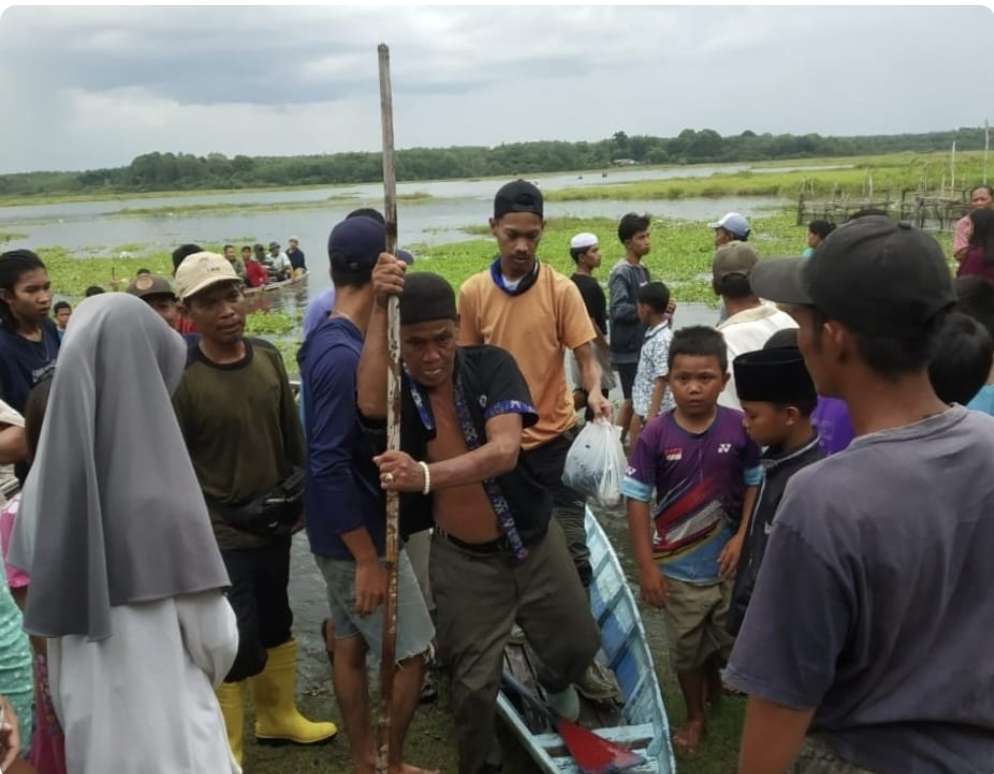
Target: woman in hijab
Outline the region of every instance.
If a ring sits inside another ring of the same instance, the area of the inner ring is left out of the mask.
[[[80,304],[66,332],[33,467],[27,479],[8,560],[32,577],[24,619],[27,632],[48,639],[48,668],[53,701],[64,729],[67,764],[71,774],[208,772],[239,773],[228,748],[223,720],[213,689],[228,672],[237,651],[237,621],[221,590],[230,583],[209,524],[207,511],[169,399],[184,371],[187,345],[151,308],[132,295],[116,293],[94,296]]]

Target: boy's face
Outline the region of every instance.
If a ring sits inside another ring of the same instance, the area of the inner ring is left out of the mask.
[[[241,256],[243,261],[248,261],[252,259],[252,252],[250,248],[243,248],[241,252]]]
[[[55,313],[55,319],[59,329],[64,330],[71,315],[71,308],[66,307],[62,307]]]
[[[677,408],[687,417],[706,416],[713,410],[718,398],[730,376],[721,370],[718,357],[714,355],[681,355],[675,357],[669,373],[669,383]]]
[[[581,262],[586,265],[589,269],[593,270],[600,267],[602,259],[598,245],[594,245],[587,250],[581,257]]]
[[[818,247],[822,240],[819,235],[809,231],[807,237],[807,245],[813,249]]]
[[[744,414],[743,425],[749,436],[760,446],[780,446],[787,440],[791,429],[797,420],[797,409],[792,407],[779,407],[774,403],[762,401],[741,401],[742,409]]]
[[[841,397],[840,386],[846,381],[840,366],[848,359],[847,348],[848,338],[837,323],[831,322],[821,324],[811,307],[795,305],[787,305],[784,310],[792,316],[799,326],[798,335],[798,347],[802,355],[818,394],[829,397]]]
[[[528,212],[513,212],[504,214],[500,219],[490,219],[491,231],[497,242],[501,258],[501,269],[511,280],[526,276],[534,267],[537,248],[543,236],[544,220],[536,214]]]
[[[646,304],[639,302],[637,305],[637,314],[640,321],[644,324],[649,324],[649,317],[653,310]]]
[[[644,231],[637,232],[623,245],[635,255],[640,258],[648,254],[651,249],[651,240],[650,242],[651,233],[649,229]]]

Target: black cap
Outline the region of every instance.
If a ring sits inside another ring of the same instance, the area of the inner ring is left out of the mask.
[[[733,362],[736,390],[741,401],[757,401],[790,404],[796,402],[810,402],[816,399],[815,388],[800,351],[793,347],[774,347],[741,354]]]
[[[371,271],[379,256],[386,248],[386,233],[384,225],[369,217],[359,216],[346,219],[336,225],[330,233],[328,245],[329,259],[333,269],[344,274],[363,274]]]
[[[955,303],[951,274],[941,248],[935,239],[909,224],[896,222],[884,216],[866,216],[842,225],[833,231],[808,259],[796,258],[762,261],[752,271],[749,284],[757,295],[773,302],[814,306],[830,319],[838,320],[859,333],[904,338],[917,336],[936,314]]]
[[[458,320],[455,295],[451,284],[441,276],[427,272],[417,272],[408,275],[405,279],[404,289],[399,299],[400,323],[406,325],[444,319]]]
[[[498,219],[508,213],[520,212],[533,213],[543,219],[543,197],[536,185],[520,179],[506,184],[500,188],[495,197],[494,204],[494,218]]]

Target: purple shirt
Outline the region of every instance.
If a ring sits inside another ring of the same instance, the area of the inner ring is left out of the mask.
[[[760,450],[743,429],[743,412],[720,406],[712,424],[704,433],[692,434],[678,425],[673,412],[662,414],[650,422],[640,436],[631,457],[622,486],[623,495],[644,502],[651,502],[653,487],[656,491],[656,506],[653,510],[655,529],[653,550],[666,576],[691,583],[710,584],[719,579],[718,556],[740,520],[745,489],[761,482]]]
[[[309,303],[305,311],[302,324],[304,339],[327,318],[334,307],[335,299],[335,289],[333,286],[323,291]]]
[[[822,449],[829,455],[839,452],[847,448],[853,439],[854,433],[846,402],[840,399],[823,397],[819,396],[816,408],[811,416],[811,420],[819,435]]]

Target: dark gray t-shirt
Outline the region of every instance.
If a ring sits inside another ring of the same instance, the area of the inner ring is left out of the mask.
[[[992,774],[994,770],[994,418],[957,407],[913,425],[857,438],[848,449],[796,473],[790,481],[774,522],[762,568],[726,673],[730,686],[792,708],[817,708],[811,728],[841,756],[854,764],[887,774]]]

